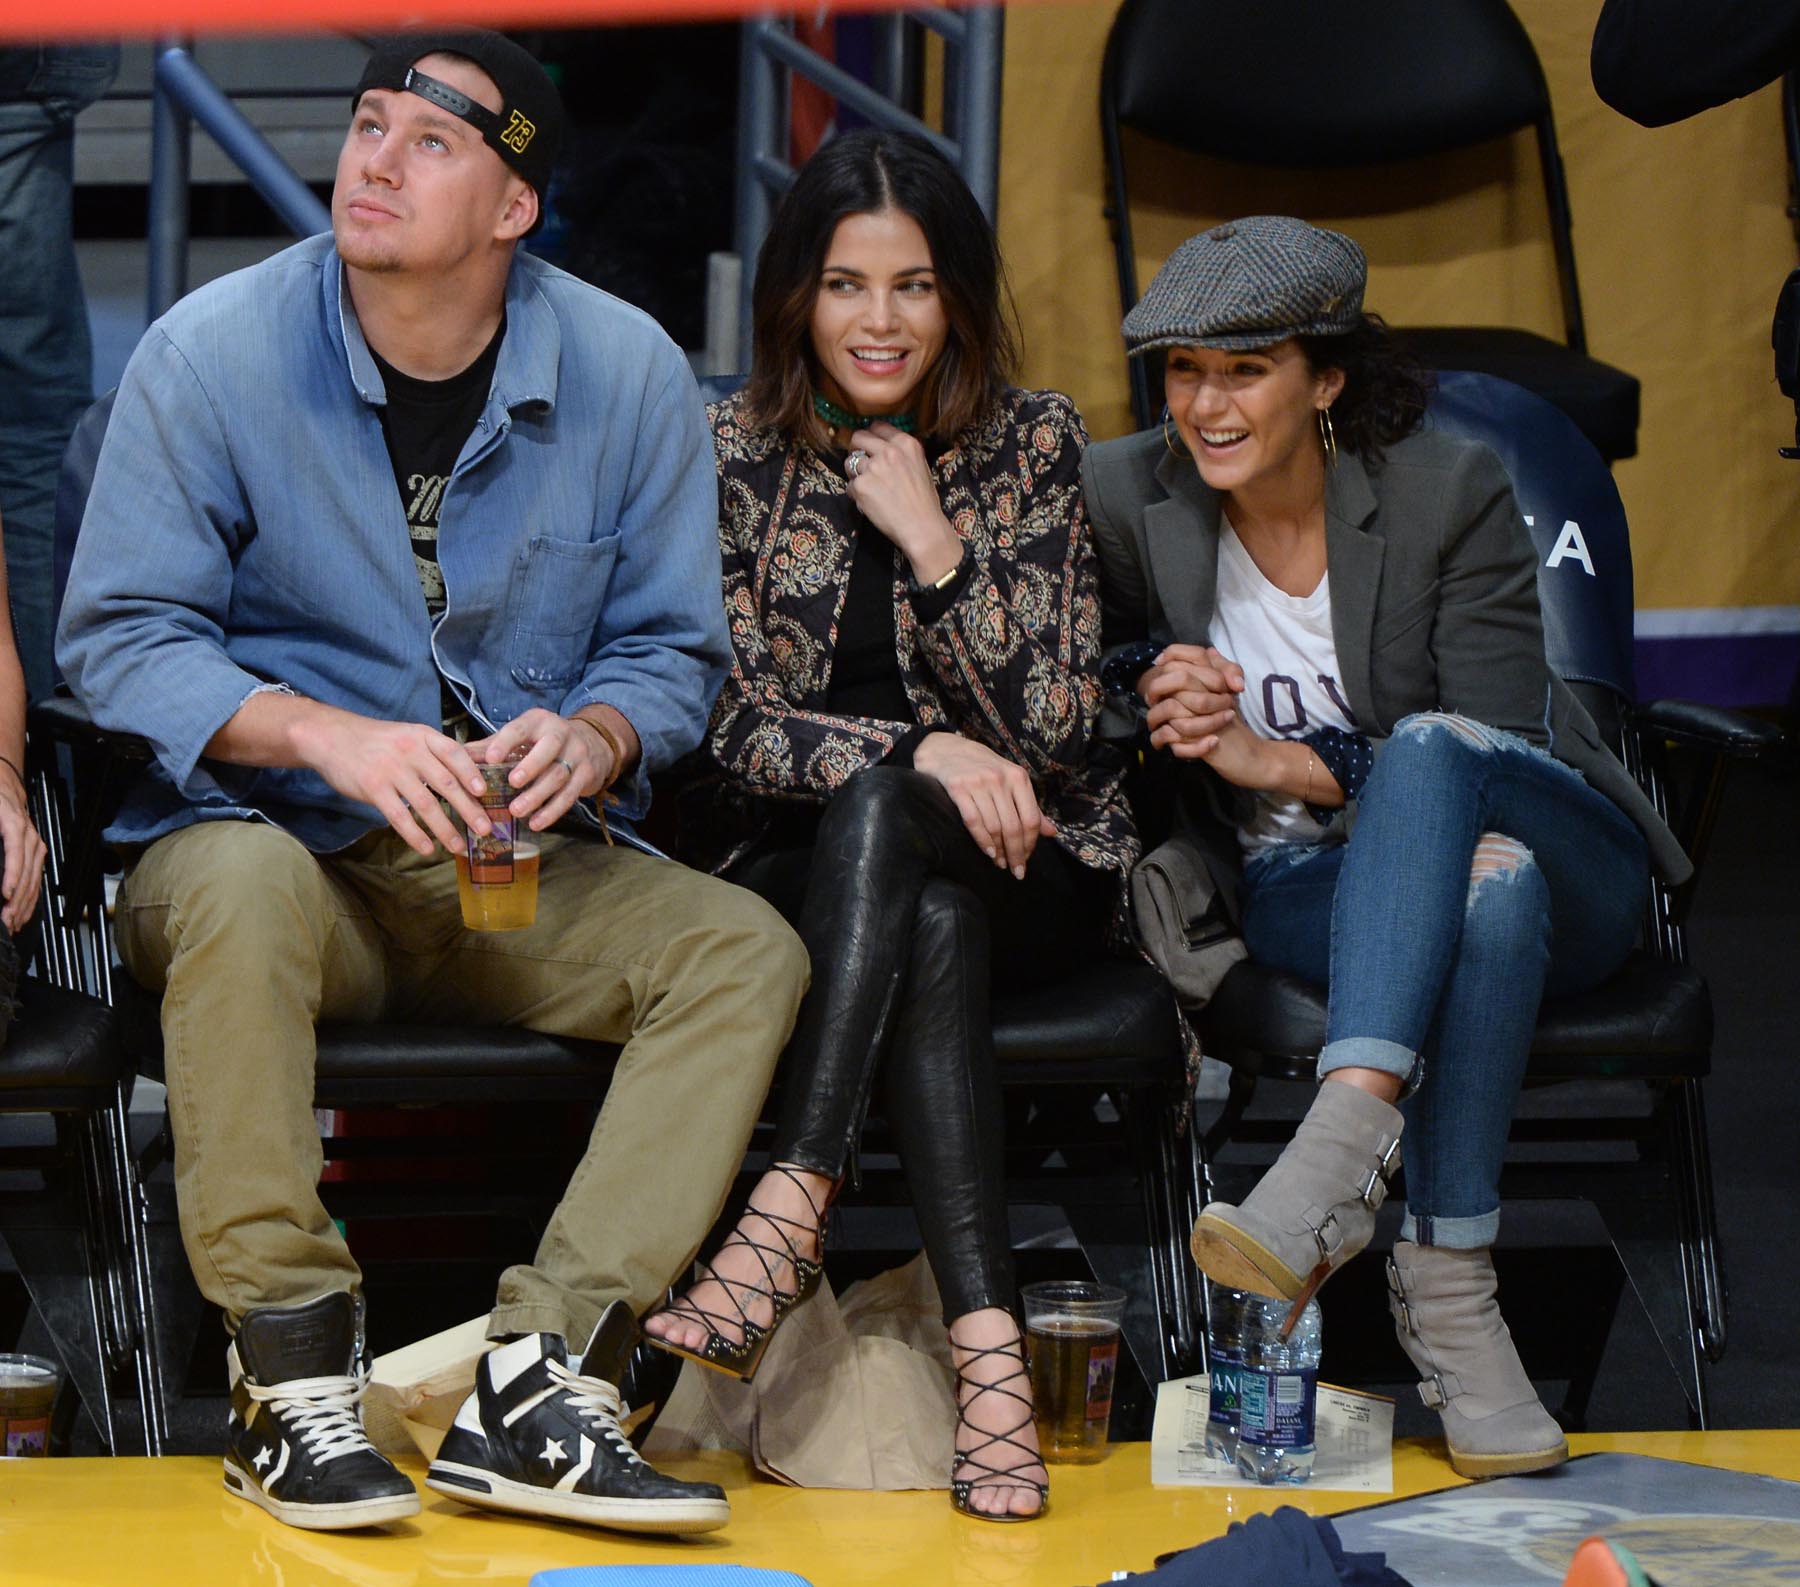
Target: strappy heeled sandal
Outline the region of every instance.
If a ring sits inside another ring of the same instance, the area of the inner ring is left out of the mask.
[[[694,1350],[652,1333],[646,1335],[651,1345],[709,1368],[751,1382],[780,1320],[817,1292],[823,1273],[823,1228],[836,1188],[819,1204],[794,1171],[781,1164],[770,1169],[793,1182],[814,1212],[811,1224],[758,1208],[753,1199],[715,1257],[736,1244],[750,1249],[762,1270],[762,1282],[730,1278],[718,1272],[715,1265],[701,1262],[695,1288],[710,1280],[719,1286],[736,1315],[707,1310],[685,1295],[656,1314],[696,1323],[707,1330],[706,1341]],[[760,1220],[782,1241],[780,1247],[751,1237],[743,1228],[752,1218]],[[816,1235],[821,1253],[816,1259],[801,1256],[798,1241]],[[762,1324],[753,1319],[749,1309],[758,1299],[769,1304],[770,1319]],[[791,1266],[796,1280],[792,1289],[776,1282],[781,1263]],[[733,1341],[720,1327],[734,1328],[741,1336]]]
[[[952,1464],[951,1499],[954,1509],[976,1519],[995,1522],[1034,1521],[1049,1509],[1048,1476],[1040,1450],[1018,1436],[1033,1424],[1033,1405],[1031,1396],[1007,1385],[1030,1380],[1020,1336],[1006,1344],[966,1350],[966,1361],[955,1369],[958,1429],[973,1425],[967,1412],[985,1395],[996,1395],[1016,1402],[1020,1418],[1000,1434],[982,1434],[981,1440],[971,1449],[955,1454]],[[970,1497],[978,1485],[984,1490],[1010,1493],[1015,1490],[1036,1492],[1040,1502],[1038,1508],[1028,1514],[983,1511],[972,1506]],[[989,1384],[970,1377],[967,1368],[983,1357],[1002,1356],[1014,1364],[1014,1369]],[[1027,1458],[1009,1468],[996,1467],[983,1457],[998,1446],[1005,1446]],[[1034,1468],[1045,1471],[1044,1481],[1032,1480],[1019,1475]],[[961,1475],[967,1469],[973,1476]]]

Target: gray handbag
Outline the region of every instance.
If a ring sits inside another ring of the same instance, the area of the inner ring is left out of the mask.
[[[1201,847],[1189,836],[1176,835],[1142,858],[1131,874],[1129,888],[1134,929],[1140,948],[1167,980],[1183,1010],[1196,1011],[1205,1006],[1228,971],[1248,954]]]

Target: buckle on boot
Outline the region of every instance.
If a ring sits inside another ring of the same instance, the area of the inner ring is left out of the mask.
[[[1406,1294],[1405,1287],[1396,1263],[1391,1255],[1387,1258],[1385,1270],[1390,1314],[1402,1331],[1411,1337],[1417,1337],[1417,1328],[1414,1313]]]
[[[1419,1388],[1420,1398],[1425,1406],[1432,1409],[1441,1409],[1451,1401],[1463,1395],[1467,1391],[1457,1374],[1434,1371],[1430,1377],[1421,1382]]]
[[[1397,1136],[1389,1141],[1379,1157],[1361,1194],[1361,1199],[1372,1209],[1378,1209],[1386,1198],[1386,1181],[1392,1174],[1401,1139]]]
[[[1342,1235],[1338,1228],[1338,1221],[1335,1209],[1326,1212],[1322,1220],[1311,1228],[1322,1262],[1331,1263],[1344,1243]],[[1328,1243],[1327,1230],[1336,1235],[1335,1241]]]

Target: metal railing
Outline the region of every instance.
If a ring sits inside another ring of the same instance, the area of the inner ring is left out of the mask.
[[[741,50],[735,246],[742,267],[739,294],[739,369],[748,367],[750,352],[750,296],[755,261],[776,204],[796,174],[787,159],[789,86],[796,75],[813,83],[874,125],[924,136],[955,165],[990,219],[996,215],[998,188],[1003,16],[998,3],[957,9],[931,5],[879,18],[873,83],[862,81],[796,39],[791,19],[770,15],[744,23]],[[942,128],[933,128],[906,106],[924,29],[944,41]]]
[[[790,20],[770,15],[744,23],[741,51],[735,248],[741,267],[737,293],[737,368],[747,367],[750,341],[750,290],[754,264],[776,202],[794,177],[788,160],[788,89],[795,76],[809,80],[874,125],[915,133],[933,143],[956,166],[990,219],[997,211],[1003,14],[997,3],[963,9],[929,6],[876,18],[877,40],[872,82],[865,82],[797,40]],[[194,59],[184,39],[161,41],[155,51],[148,240],[148,318],[154,321],[187,291],[192,135],[196,126],[208,134],[297,238],[330,229],[329,210]],[[934,128],[908,107],[926,32],[944,41],[942,127]]]
[[[184,40],[159,42],[155,52],[148,238],[148,319],[153,322],[186,293],[190,222],[190,171],[193,128],[198,124],[241,171],[278,217],[299,238],[330,229],[330,212],[276,150],[194,60]]]

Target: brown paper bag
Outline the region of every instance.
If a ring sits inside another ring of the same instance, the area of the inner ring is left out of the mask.
[[[372,1443],[388,1456],[417,1453],[433,1458],[464,1399],[473,1388],[477,1361],[493,1346],[486,1336],[488,1317],[484,1315],[378,1357],[371,1365],[371,1379],[364,1403],[366,1429]]]
[[[828,1285],[781,1323],[751,1385],[688,1362],[644,1449],[648,1457],[683,1454],[706,1447],[745,1451],[761,1473],[796,1486],[888,1491],[947,1487],[955,1421],[949,1346],[935,1281],[922,1254],[904,1266],[850,1286],[839,1300]]]

